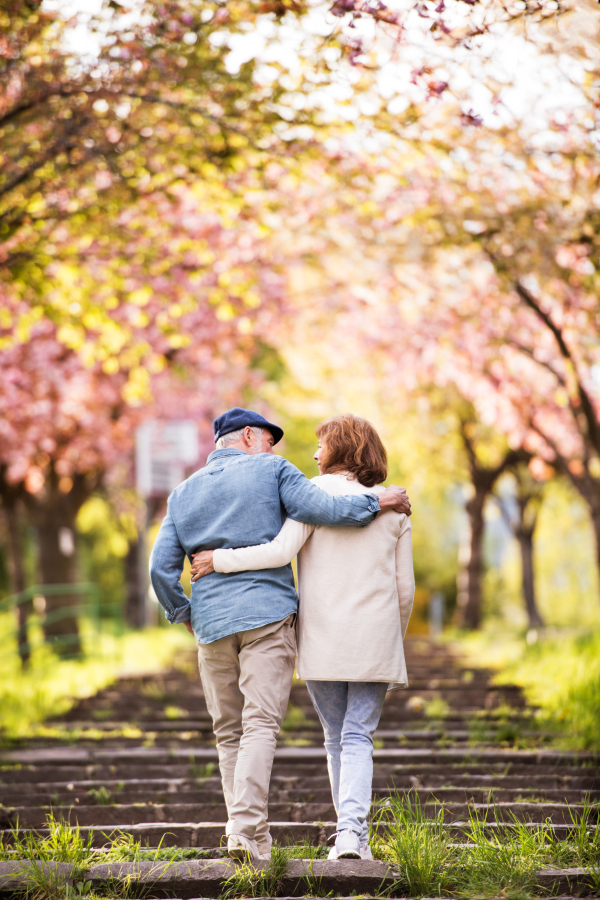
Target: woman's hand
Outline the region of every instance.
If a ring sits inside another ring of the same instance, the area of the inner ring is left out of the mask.
[[[193,563],[191,569],[192,577],[191,581],[196,581],[203,576],[207,575],[214,572],[213,559],[213,555],[214,551],[210,550],[205,550],[197,553],[192,556]]]

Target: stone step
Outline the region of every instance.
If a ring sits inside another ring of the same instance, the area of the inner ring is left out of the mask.
[[[199,681],[192,669],[125,679],[76,705],[68,715],[55,720],[56,737],[31,740],[0,755],[0,817],[6,829],[18,819],[22,834],[47,834],[47,814],[79,823],[84,841],[90,834],[95,847],[107,846],[110,835],[129,834],[146,846],[219,847],[224,837],[225,811],[210,720]],[[471,811],[486,821],[487,835],[502,834],[503,822],[512,815],[533,832],[549,822],[556,838],[565,839],[575,834],[572,818],[582,814],[585,803],[600,801],[600,760],[592,753],[572,753],[542,748],[553,736],[536,729],[534,715],[517,685],[492,685],[492,671],[467,666],[446,647],[415,639],[407,641],[406,652],[411,687],[406,691],[388,694],[375,738],[373,786],[377,804],[396,791],[422,803],[424,813],[433,817],[442,803],[446,825],[456,844],[468,846]],[[281,844],[323,844],[336,828],[321,728],[303,683],[293,683],[290,713],[276,752],[269,802],[273,836]],[[364,862],[346,881],[328,865],[342,865],[349,861],[325,864],[319,882],[301,883],[303,862],[293,861],[300,874],[292,885],[284,879],[280,894],[336,893],[344,895],[374,893],[382,886],[381,869],[375,885],[368,882]],[[172,863],[162,869],[175,872],[169,885],[164,880],[150,895],[186,898],[216,896],[222,890],[223,872],[212,881],[180,878]],[[540,878],[546,892],[585,894],[585,880],[554,873],[552,881],[545,872]],[[132,877],[128,896],[149,895],[151,870],[121,870]],[[92,880],[99,891],[105,890],[107,872],[95,871]],[[525,738],[530,749],[509,748],[501,742]],[[201,860],[203,871],[219,865],[230,871],[228,862]],[[598,806],[590,811],[592,823],[598,821]],[[13,835],[5,830],[1,838],[9,844]],[[447,713],[433,720],[428,713],[437,711]]]
[[[224,839],[225,821],[221,823],[201,822],[180,822],[176,823],[150,822],[134,824],[121,824],[112,831],[112,826],[103,825],[83,826],[79,830],[84,841],[92,834],[92,847],[106,847],[114,837],[126,834],[141,842],[142,847],[203,847],[220,846]],[[269,827],[274,840],[283,846],[300,845],[306,842],[314,846],[325,844],[336,829],[336,822],[281,822],[273,821]],[[570,823],[558,823],[548,826],[544,821],[528,821],[523,824],[532,831],[537,831],[550,827],[556,840],[565,840],[577,833],[577,826]],[[469,821],[456,821],[449,824],[448,832],[456,841],[463,842],[468,839],[471,827]],[[47,837],[49,829],[39,827],[34,829],[18,828],[21,839],[30,834]],[[484,823],[484,831],[491,836],[504,826],[494,821]],[[6,846],[12,846],[14,831],[4,831],[3,838]]]
[[[127,884],[127,897],[140,896],[194,898],[216,898],[220,896],[226,879],[236,872],[236,864],[229,860],[190,860],[183,863],[155,862],[119,863],[93,865],[76,880],[90,883],[90,890],[105,892],[109,884]],[[310,896],[321,895],[357,895],[380,894],[385,890],[395,895],[394,886],[402,875],[389,864],[377,861],[349,860],[289,860],[280,884],[280,893],[289,896],[302,896],[304,891]],[[594,889],[594,877],[583,869],[552,870],[543,868],[536,873],[536,880],[542,889],[556,893],[560,891],[576,892],[580,896],[590,895]],[[28,866],[3,861],[0,865],[0,896],[7,897],[19,892],[25,892],[35,884],[27,875]],[[70,864],[50,863],[45,866],[65,884],[74,885],[73,868]],[[266,869],[264,864],[256,868]]]
[[[394,749],[399,745],[446,746],[449,742],[458,748],[471,749],[490,743],[498,743],[501,747],[522,740],[536,741],[537,743],[548,742],[556,737],[556,733],[523,729],[519,726],[503,725],[497,728],[470,730],[432,727],[424,730],[412,729],[377,731],[374,736],[375,746],[381,749]],[[98,741],[97,733],[102,732],[103,745],[107,747],[138,746],[141,737],[151,738],[155,748],[170,746],[173,739],[184,741],[194,741],[195,745],[201,744],[208,749],[215,745],[214,737],[208,730],[201,732],[186,723],[152,725],[147,728],[128,725],[126,734],[121,733],[118,723],[111,723],[109,728],[104,722],[101,728],[91,725],[82,730],[78,727],[74,728],[79,746],[92,746]],[[323,743],[322,729],[298,730],[294,732],[282,732],[277,739],[278,747],[307,747],[320,748]],[[33,747],[37,743],[46,746],[51,742],[46,736],[37,740],[32,738],[29,743]],[[71,730],[67,727],[60,736],[54,739],[57,745],[64,743],[66,733]]]
[[[374,749],[374,763],[415,764],[503,765],[512,764],[529,765],[537,767],[541,765],[571,765],[600,769],[600,759],[591,751],[578,752],[547,749],[512,749],[481,747],[472,748],[402,748]],[[0,755],[0,767],[10,765],[91,765],[96,764],[117,765],[122,762],[129,764],[170,766],[177,762],[197,763],[218,762],[216,748],[174,747],[169,749],[138,747],[133,748],[72,748],[57,747],[16,750],[6,752]],[[304,747],[290,748],[276,748],[275,762],[306,763],[322,762],[327,758],[323,747],[308,748]]]
[[[539,790],[546,786],[552,790],[571,789],[593,791],[600,788],[600,767],[566,766],[487,766],[417,765],[395,766],[375,763],[373,784],[375,792],[394,788],[405,791],[417,788],[459,787],[469,789],[514,788],[520,791]],[[21,768],[10,772],[10,783],[0,784],[0,802],[16,793],[38,792],[40,788],[51,793],[112,784],[116,787],[120,784],[188,785],[208,789],[220,787],[220,779],[214,775],[217,765],[213,762],[212,778],[206,778],[207,770],[202,766],[196,778],[192,776],[191,765],[151,766],[101,765]],[[329,790],[329,782],[324,765],[275,764],[271,784],[274,789],[296,790],[306,794],[318,789]],[[142,781],[138,778],[141,770],[146,777]]]
[[[68,791],[63,783],[58,790],[28,793],[21,790],[2,790],[2,802],[6,808],[24,808],[73,806],[125,805],[143,802],[150,804],[166,804],[176,802],[190,804],[211,804],[223,802],[223,795],[219,783],[208,789],[193,787],[178,787],[167,781],[162,788],[142,787],[136,789],[128,782],[111,782],[91,781],[73,785]],[[600,802],[600,788],[563,789],[537,788],[524,783],[520,788],[442,787],[432,788],[418,787],[402,792],[410,799],[418,798],[421,803],[437,801],[441,803],[458,802],[494,803],[505,802],[528,802],[537,803],[541,801],[571,804],[580,804],[587,800],[596,803]],[[305,790],[279,790],[272,788],[268,797],[271,809],[275,804],[292,803],[307,803],[329,804],[332,800],[329,786],[312,791],[309,784]],[[375,787],[374,795],[380,799],[397,793],[397,788]]]
[[[132,804],[53,806],[52,813],[56,819],[70,824],[108,826],[132,825],[146,823],[175,823],[186,822],[223,823],[224,830],[227,814],[225,805],[222,801],[217,803]],[[512,821],[513,817],[519,821],[569,824],[583,813],[584,805],[552,802],[512,802],[470,803],[449,801],[443,804],[445,821],[449,823],[467,820],[471,814],[490,823]],[[325,803],[305,802],[269,803],[269,817],[271,821],[296,822],[335,821],[336,813],[331,800]],[[5,829],[17,827],[40,828],[45,825],[49,809],[27,806],[26,807],[0,808],[0,826]],[[422,807],[424,814],[433,818],[440,807],[439,803],[425,802]],[[589,822],[596,823],[600,816],[600,807],[592,807]]]

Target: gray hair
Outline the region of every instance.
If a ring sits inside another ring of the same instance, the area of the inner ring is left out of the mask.
[[[241,428],[228,433],[219,438],[216,443],[216,448],[221,449],[225,448],[239,441],[242,437],[245,428]],[[252,431],[258,440],[259,440],[264,429],[256,426],[249,426]]]

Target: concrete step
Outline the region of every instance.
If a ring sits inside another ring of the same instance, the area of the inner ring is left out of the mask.
[[[535,787],[600,789],[600,766],[557,765],[477,764],[461,765],[420,763],[395,765],[375,759],[373,787],[377,791],[395,785],[399,790],[419,787],[463,786],[470,787]],[[206,763],[155,765],[99,764],[71,766],[24,766],[1,772],[0,793],[22,790],[37,790],[41,786],[49,790],[74,789],[67,786],[116,783],[176,785],[183,783],[208,788],[220,784],[220,779],[213,774],[217,771],[215,758],[207,761],[212,765],[213,776],[205,779]],[[329,789],[329,781],[324,765],[312,762],[298,763],[275,760],[271,785],[280,788],[306,790],[319,788]]]
[[[163,804],[141,803],[135,804],[52,806],[52,813],[57,820],[80,825],[116,826],[146,823],[171,823],[190,822],[223,823],[223,830],[227,817],[225,803],[189,804],[183,803]],[[488,822],[511,822],[514,818],[520,821],[560,824],[570,824],[584,812],[584,805],[552,802],[521,802],[482,803],[443,802],[445,822],[450,823],[468,820],[471,814]],[[333,805],[331,801],[324,803],[305,802],[268,804],[270,821],[309,823],[319,821],[335,821],[336,815]],[[45,808],[26,806],[0,809],[0,824],[4,829],[19,826],[25,828],[42,828],[45,824],[49,810]],[[422,807],[424,814],[433,818],[442,804],[425,802]],[[589,822],[594,823],[600,819],[600,807],[596,806],[591,809]]]
[[[151,862],[99,864],[91,867],[76,880],[90,883],[91,891],[105,891],[108,885],[127,884],[129,897],[151,897],[215,898],[220,896],[225,881],[237,871],[236,863],[228,860],[190,860],[184,863]],[[399,891],[393,889],[402,875],[390,865],[377,861],[349,860],[290,860],[279,884],[279,893],[290,897],[321,895],[369,895],[386,891],[397,897]],[[542,889],[556,893],[560,891],[576,892],[578,896],[588,896],[594,891],[594,878],[583,869],[552,870],[543,868],[536,873],[536,880]],[[7,897],[31,888],[35,883],[28,872],[31,867],[5,861],[0,864],[0,896]],[[68,864],[45,864],[55,874],[55,883],[74,885],[73,867]],[[257,865],[256,869],[264,871],[267,867]]]
[[[123,823],[116,827],[104,825],[82,826],[79,831],[85,842],[91,832],[93,847],[105,847],[117,836],[126,834],[141,842],[142,847],[207,847],[220,846],[224,839],[225,831],[225,821],[220,823],[202,822],[181,822],[177,823],[149,822],[134,824]],[[314,846],[325,844],[336,829],[336,822],[282,822],[272,821],[270,826],[273,839],[283,846],[300,845],[306,842]],[[549,826],[541,819],[524,823],[531,831],[543,830],[549,827],[557,840],[566,840],[577,833],[577,825],[559,823]],[[448,833],[458,842],[467,842],[471,827],[469,821],[456,821],[449,824]],[[35,829],[19,828],[21,839],[28,834],[43,836],[50,834],[48,829],[40,827]],[[506,824],[490,821],[484,824],[484,831],[490,835],[497,834]],[[5,845],[12,846],[14,835],[12,831],[4,831]]]
[[[12,789],[2,789],[3,802],[6,807],[71,806],[75,803],[83,805],[132,804],[142,802],[163,804],[177,802],[190,804],[223,803],[223,796],[220,783],[211,783],[210,787],[199,787],[198,783],[165,781],[135,783],[119,781],[90,781],[80,783],[51,785],[22,784]],[[437,800],[441,802],[538,802],[542,800],[574,804],[583,802],[586,797],[593,802],[600,802],[600,788],[556,789],[532,786],[526,782],[513,779],[521,784],[517,788],[481,787],[473,784],[462,787],[409,787],[403,793],[412,798],[418,797],[421,802]],[[308,783],[305,788],[278,789],[273,785],[269,797],[270,806],[279,803],[331,803],[331,792],[329,785],[310,790],[314,786]],[[374,792],[377,797],[382,798],[395,794],[399,788],[376,785]]]
[[[600,769],[600,759],[591,751],[574,752],[549,749],[513,749],[480,747],[474,748],[414,748],[374,749],[374,764],[388,762],[398,765],[433,764],[442,765],[446,764],[471,766],[476,765],[529,765],[537,769],[540,765],[573,766]],[[0,753],[0,766],[15,764],[21,766],[33,765],[37,766],[88,765],[103,764],[116,767],[119,763],[163,766],[169,770],[176,763],[197,763],[218,762],[217,749],[175,746],[169,749],[144,747],[114,749],[100,747],[91,748],[57,747],[15,750]],[[322,762],[327,758],[323,747],[282,748],[276,749],[275,762],[295,764]]]
[[[224,838],[226,816],[210,720],[197,676],[190,670],[126,679],[83,701],[54,723],[62,737],[33,739],[0,754],[0,810],[5,846],[12,841],[10,826],[18,820],[22,834],[47,835],[46,815],[79,824],[84,841],[90,835],[96,848],[106,847],[112,835],[130,835],[147,847],[217,848]],[[433,817],[443,804],[445,821],[455,844],[468,846],[471,812],[484,821],[487,835],[501,835],[513,816],[533,832],[549,826],[558,840],[576,835],[571,818],[582,814],[585,802],[600,802],[600,759],[592,753],[569,753],[542,747],[552,737],[535,728],[535,720],[518,687],[491,684],[491,671],[466,666],[445,648],[421,640],[406,642],[411,689],[388,694],[376,736],[373,787],[377,805],[396,791],[420,802],[426,815]],[[336,828],[320,724],[302,682],[292,686],[290,715],[276,751],[269,802],[273,837],[281,844],[323,845]],[[120,870],[123,877],[132,876],[129,895],[205,898],[219,894],[230,863],[200,860],[213,879],[195,880],[172,865],[163,866],[149,893],[152,869]],[[303,862],[291,863],[295,880],[280,884],[280,894],[330,893],[343,895],[373,893],[382,886],[381,869],[349,871],[320,868],[319,882],[303,880]],[[590,887],[577,875],[539,875],[545,892],[583,894]],[[437,709],[448,714],[435,721],[427,718],[428,701],[442,698],[447,705]],[[526,739],[530,750],[500,745],[511,734]],[[92,880],[99,890],[106,888],[107,871],[94,870]],[[590,811],[590,823],[598,822],[598,806]],[[173,871],[173,879],[167,885],[166,872]],[[377,871],[377,884],[367,881]]]

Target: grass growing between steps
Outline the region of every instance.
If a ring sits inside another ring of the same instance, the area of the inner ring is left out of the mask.
[[[286,849],[274,845],[272,849],[272,857],[269,865],[264,868],[257,868],[249,861],[238,866],[233,874],[225,881],[221,894],[223,900],[235,900],[241,898],[276,897],[280,891],[288,862],[291,857]]]
[[[533,829],[515,818],[491,831],[486,829],[486,820],[472,813],[465,845],[458,844],[444,818],[444,811],[441,805],[433,817],[424,812],[418,799],[402,794],[396,794],[385,800],[373,823],[371,841],[374,857],[391,863],[399,873],[399,878],[389,892],[390,896],[429,897],[502,897],[511,900],[542,895],[536,883],[536,871],[542,868],[582,867],[596,873],[600,884],[600,832],[591,826],[597,822],[597,808],[586,803],[581,815],[572,814],[572,822],[577,827],[569,840],[556,840],[551,825]]]
[[[556,840],[551,825],[534,829],[515,819],[491,831],[486,829],[486,820],[473,814],[464,844],[458,844],[445,820],[442,806],[433,817],[426,814],[416,798],[399,794],[385,800],[373,825],[371,839],[374,857],[390,863],[399,874],[394,884],[385,888],[381,896],[406,897],[502,898],[506,900],[524,900],[545,896],[535,880],[538,869],[580,867],[594,874],[600,890],[600,831],[592,827],[597,821],[597,807],[587,804],[581,814],[571,816],[575,829],[568,840]],[[84,841],[77,826],[68,826],[49,815],[47,824],[50,834],[44,837],[13,831],[11,845],[0,844],[0,859],[21,862],[31,867],[25,872],[31,885],[23,895],[32,900],[72,900],[76,897],[85,897],[89,900],[107,896],[119,900],[132,896],[133,875],[107,884],[93,892],[83,879],[90,866],[102,863],[126,863],[146,861],[157,863],[157,874],[168,864],[213,858],[214,854],[191,848],[161,847],[147,850],[129,834],[117,834],[103,849],[92,849],[90,839]],[[310,897],[328,896],[322,877],[313,872],[313,862],[326,856],[329,848],[306,845],[291,847],[274,846],[271,863],[263,868],[242,862],[223,884],[220,900],[281,896],[287,864],[294,859],[307,860],[307,870],[294,888],[295,894]],[[69,863],[75,867],[71,876],[76,888],[69,887],[59,873],[48,871],[47,862]]]
[[[213,858],[214,854],[209,851],[192,848],[166,847],[161,846],[151,849],[145,848],[130,833],[118,832],[112,834],[106,846],[102,848],[92,848],[91,842],[93,837],[91,830],[87,840],[83,839],[78,825],[70,825],[56,818],[51,812],[47,817],[45,826],[50,832],[45,836],[36,835],[33,831],[20,831],[17,826],[11,833],[11,842],[5,843],[0,834],[0,861],[52,862],[69,863],[76,867],[75,875],[81,874],[92,865],[108,863],[151,861],[182,862],[192,860]]]
[[[274,843],[272,850],[272,857],[269,865],[261,869],[254,866],[250,860],[236,868],[235,872],[225,881],[221,893],[222,900],[238,900],[238,898],[280,897],[283,887],[283,882],[288,863],[293,859],[301,859],[307,862],[307,873],[299,878],[294,890],[294,896],[313,897],[331,896],[322,886],[322,877],[313,871],[313,860],[326,857],[328,851],[328,847],[316,847],[306,844],[293,847],[281,847]]]
[[[160,670],[168,666],[177,651],[192,646],[190,637],[184,629],[155,628],[147,631],[126,633],[120,636],[101,634],[98,644],[89,647],[87,656],[81,661],[61,660],[44,644],[35,648],[29,667],[22,669],[15,646],[11,649],[3,644],[0,656],[0,741],[6,743],[23,737],[40,736],[71,739],[77,736],[61,728],[60,723],[44,725],[46,719],[66,713],[78,699],[90,696],[114,681],[124,669],[128,674]],[[8,625],[0,614],[0,629],[4,628],[4,633],[11,633]]]
[[[566,749],[600,750],[600,630],[589,630],[584,633],[539,632],[534,642],[527,643],[525,637],[509,633],[502,634],[498,629],[464,636],[452,635],[452,640],[458,642],[462,650],[476,663],[498,669],[494,684],[516,683],[524,689],[528,702],[539,709],[535,720],[539,728],[557,732],[556,746]]]

